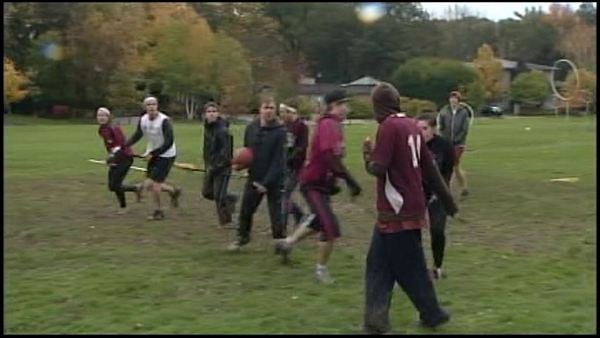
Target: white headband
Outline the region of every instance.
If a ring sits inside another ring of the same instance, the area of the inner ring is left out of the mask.
[[[297,113],[297,110],[294,108],[286,105],[282,103],[281,103],[279,108],[281,109],[279,110],[287,110],[293,112],[293,113]]]
[[[158,100],[154,97],[148,97],[144,99],[143,104],[145,105],[150,101],[152,100],[156,102],[157,104],[158,102]]]
[[[103,111],[101,112],[105,112],[105,113],[110,116],[111,114],[111,112],[109,111],[110,110],[104,107],[100,107],[99,109],[98,107],[97,113]]]

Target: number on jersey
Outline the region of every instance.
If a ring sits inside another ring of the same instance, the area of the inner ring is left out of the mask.
[[[411,150],[413,167],[416,168],[418,167],[420,156],[421,136],[419,135],[409,135],[408,138],[408,144]],[[416,139],[416,145],[415,142],[415,137]]]

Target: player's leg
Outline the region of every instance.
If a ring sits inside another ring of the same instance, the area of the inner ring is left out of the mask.
[[[179,203],[179,198],[181,195],[182,189],[174,186],[166,182],[166,179],[175,161],[175,157],[165,158],[160,157],[158,162],[159,172],[157,179],[161,184],[161,191],[168,192],[170,196],[171,200],[171,205],[174,207],[178,207]]]
[[[255,213],[262,199],[262,195],[253,187],[252,183],[249,179],[245,185],[242,199],[242,203],[239,218],[239,222],[237,238],[228,248],[229,250],[233,251],[246,244],[250,241],[250,237],[254,213]]]
[[[331,207],[329,195],[315,190],[311,190],[308,195],[312,195],[311,199],[316,202],[314,204],[317,217],[321,226],[321,234],[318,246],[318,256],[315,274],[318,281],[325,283],[333,283],[334,281],[330,276],[327,266],[329,260],[332,253],[335,241],[341,235],[340,230],[339,223]]]
[[[461,166],[461,158],[465,150],[465,146],[461,145],[459,146],[455,146],[454,150],[455,154],[455,160],[454,175],[457,181],[462,196],[467,196],[469,192],[468,191],[466,179],[466,174]]]
[[[216,175],[213,181],[213,188],[215,199],[215,203],[219,220],[219,225],[223,226],[232,222],[232,215],[231,208],[229,205],[230,201],[228,199],[227,188],[229,177],[230,176],[227,173],[223,174]]]
[[[291,236],[286,237],[285,242],[280,244],[285,251],[286,247],[290,247],[307,237],[311,235],[316,234],[320,231],[321,227],[317,213],[316,215],[317,209],[316,204],[319,203],[319,199],[313,199],[315,194],[310,194],[308,188],[301,186],[300,190],[304,198],[312,212],[311,217],[306,218],[302,224],[295,230]]]
[[[119,169],[117,165],[111,165],[108,172],[108,187],[109,191],[114,192],[118,200],[121,209],[126,209],[126,203],[125,196],[124,192],[120,189],[119,173]]]
[[[385,239],[386,243],[385,245],[386,251],[395,279],[402,288],[418,311],[422,325],[429,327],[435,327],[449,321],[449,316],[439,305],[432,281],[427,271],[424,253],[421,242],[421,230],[407,230],[401,232],[387,235]]]
[[[272,236],[274,240],[286,238],[286,227],[283,221],[283,210],[282,200],[283,196],[281,186],[277,186],[268,189],[266,194],[267,198],[269,214],[271,224]]]
[[[116,175],[115,179],[118,186],[117,188],[122,196],[124,203],[121,205],[126,205],[125,200],[125,192],[133,192],[136,194],[136,198],[138,202],[141,200],[141,190],[139,185],[124,184],[123,182],[125,178],[128,173],[130,168],[133,163],[133,158],[126,158],[121,162],[117,164],[116,169]]]
[[[169,158],[155,157],[150,162],[148,176],[152,181],[151,188],[151,193],[153,201],[154,207],[154,211],[152,215],[147,218],[150,220],[160,220],[164,218],[164,212],[161,206],[160,193],[163,188],[163,184],[167,176],[169,167]]]
[[[287,199],[287,215],[291,214],[294,218],[296,226],[298,225],[303,217],[304,217],[304,213],[301,207],[297,203],[293,201],[292,196],[295,189],[298,185],[298,176],[296,172],[292,172],[290,175],[290,180],[289,185],[286,189],[286,193],[288,194]],[[287,227],[287,220],[286,225]]]
[[[434,264],[433,274],[435,279],[438,279],[442,277],[442,272],[441,268],[443,263],[444,253],[446,241],[445,234],[445,225],[447,216],[444,208],[440,200],[437,198],[429,204],[428,209],[430,220],[431,245]]]
[[[390,330],[389,317],[389,310],[391,302],[395,280],[390,268],[384,246],[383,235],[374,229],[366,261],[365,284],[365,303],[363,323],[363,329],[365,333],[374,334],[382,334]]]

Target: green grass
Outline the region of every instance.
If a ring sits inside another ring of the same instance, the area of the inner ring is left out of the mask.
[[[140,204],[130,201],[132,211],[126,216],[115,216],[116,201],[106,188],[106,168],[86,162],[88,158],[104,158],[105,154],[94,125],[35,124],[28,120],[22,126],[5,126],[5,333],[355,333],[361,330],[364,262],[374,221],[374,179],[364,173],[359,152],[363,137],[374,134],[375,124],[347,126],[348,163],[364,187],[365,194],[352,203],[345,193],[334,197],[334,208],[341,221],[343,236],[333,254],[330,269],[337,281],[333,286],[320,286],[313,281],[315,239],[303,242],[293,253],[291,266],[282,266],[273,252],[266,226],[268,220],[264,201],[255,218],[252,243],[240,254],[226,253],[224,249],[234,234],[217,229],[213,203],[200,199],[201,174],[173,169],[170,179],[185,188],[181,209],[167,211],[166,221],[151,223],[144,221],[151,208],[149,197]],[[472,194],[460,204],[460,217],[449,221],[445,266],[449,277],[435,285],[441,301],[453,319],[436,333],[596,333],[596,205],[595,120],[550,118],[477,119],[463,161]],[[175,123],[178,161],[200,163],[202,130],[199,124]],[[410,334],[430,332],[415,326],[415,311],[403,292],[396,288],[391,313],[393,332]],[[580,177],[578,183],[555,183],[547,180],[560,177]],[[233,179],[230,189],[239,192],[243,181]],[[131,171],[128,180],[141,181],[142,173]],[[234,134],[238,143],[242,128],[235,126]],[[429,260],[428,234],[423,237]],[[135,149],[142,152],[144,140]],[[128,126],[125,133],[130,134],[134,127]]]

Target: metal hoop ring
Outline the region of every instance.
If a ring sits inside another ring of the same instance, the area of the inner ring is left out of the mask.
[[[576,86],[577,90],[579,89],[580,85],[580,81],[578,71],[576,66],[574,63],[567,59],[561,59],[556,61],[553,65],[550,84],[553,92],[556,97],[564,101],[568,101],[571,99],[560,95],[555,85],[555,79],[554,81],[555,71],[557,69],[557,65],[561,62],[565,62],[565,63],[569,64],[575,75],[576,79]]]

